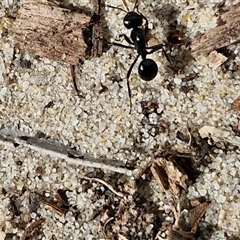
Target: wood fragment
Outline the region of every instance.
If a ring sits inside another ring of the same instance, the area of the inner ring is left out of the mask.
[[[173,159],[159,158],[155,160],[150,168],[153,175],[159,185],[163,191],[170,191],[170,193],[172,193],[174,197],[178,197],[180,194],[182,189],[187,189],[188,183],[188,177],[181,167],[173,160]]]
[[[30,236],[34,234],[34,231],[36,231],[36,228],[40,228],[41,224],[44,224],[42,223],[46,220],[42,218],[41,218],[37,220],[36,220],[29,225],[25,230],[23,234],[20,238],[20,240],[24,240],[29,239]]]
[[[102,56],[103,46],[103,32],[101,18],[101,10],[103,6],[103,1],[99,0],[92,0],[93,4],[93,8],[94,14],[92,18],[93,23],[92,34],[92,42],[91,57],[99,57],[101,54]]]
[[[46,0],[34,1],[36,0],[25,0],[18,13],[18,17],[15,24],[16,30],[15,39],[16,45],[21,49],[30,51],[41,57],[46,57],[57,61],[61,61],[75,65],[79,64],[79,60],[87,55],[88,46],[85,40],[84,31],[90,25],[91,17],[85,13],[71,10]]]
[[[91,18],[91,27],[92,25],[91,34],[91,57],[99,57],[101,54],[102,56],[103,48],[103,32],[101,20],[101,10],[103,3],[102,5],[102,0],[92,0],[93,8],[93,15]],[[84,97],[83,94],[81,94],[78,88],[76,81],[76,71],[75,73],[76,68],[75,65],[70,64],[70,70],[73,83],[75,91],[77,92],[79,98],[83,98]]]
[[[232,7],[229,11],[225,13],[220,16],[220,21],[221,25],[219,25],[216,27],[206,32],[202,35],[194,38],[191,44],[191,48],[192,54],[195,57],[202,54],[207,54],[216,49],[218,49],[240,41],[240,4],[237,4]]]

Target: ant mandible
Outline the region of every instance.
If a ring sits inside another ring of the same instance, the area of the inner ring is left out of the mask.
[[[123,2],[127,10],[127,11],[121,8],[115,7],[108,5],[107,6],[111,8],[117,9],[123,11],[127,13],[123,20],[124,26],[128,29],[132,29],[130,36],[130,39],[127,35],[123,34],[119,35],[124,37],[125,41],[131,45],[134,45],[134,47],[126,45],[120,43],[112,42],[110,44],[121,47],[130,49],[134,49],[137,51],[137,55],[134,61],[130,67],[127,73],[127,83],[128,91],[130,102],[130,114],[132,107],[131,95],[131,91],[129,82],[129,78],[132,70],[140,55],[142,59],[138,67],[138,73],[141,79],[146,81],[150,81],[154,79],[157,75],[158,69],[157,65],[155,61],[146,56],[155,52],[160,49],[162,50],[165,56],[170,63],[170,61],[163,47],[163,44],[158,44],[147,48],[147,41],[146,37],[149,31],[148,25],[148,21],[146,17],[138,11],[138,0],[136,0],[133,10],[129,11],[124,1]],[[143,27],[143,20],[145,20],[145,23]],[[138,12],[133,11],[137,9]]]

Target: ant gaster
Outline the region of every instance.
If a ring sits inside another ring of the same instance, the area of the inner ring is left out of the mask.
[[[132,11],[129,11],[127,7],[127,11],[121,8],[110,6],[109,7],[123,11],[127,13],[123,20],[124,26],[128,29],[132,29],[130,36],[130,38],[124,34],[119,35],[124,37],[125,41],[131,45],[134,45],[134,47],[114,42],[110,43],[113,45],[122,47],[126,48],[135,49],[137,52],[137,56],[132,64],[129,69],[127,75],[127,84],[130,102],[130,113],[132,108],[131,95],[131,91],[129,82],[129,78],[132,70],[140,55],[142,59],[138,67],[138,73],[141,79],[146,81],[150,81],[156,77],[158,70],[157,65],[155,61],[147,57],[147,55],[151,54],[160,49],[161,49],[169,62],[169,59],[164,49],[163,48],[163,44],[158,44],[151,47],[147,47],[147,41],[146,37],[149,31],[147,18],[142,14],[133,10],[138,9],[138,5],[137,4],[138,0],[136,0],[134,7]],[[144,27],[143,25],[143,21],[145,21]]]

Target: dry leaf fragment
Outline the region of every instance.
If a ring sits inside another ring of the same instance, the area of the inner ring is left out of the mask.
[[[204,202],[194,207],[189,210],[185,209],[181,211],[179,205],[178,207],[178,211],[173,211],[175,216],[175,221],[174,225],[172,229],[172,233],[170,234],[178,234],[183,237],[188,238],[193,238],[196,233],[198,225],[200,220],[203,216],[208,208],[210,204],[209,200]]]
[[[199,129],[199,133],[202,138],[210,138],[214,140],[212,141],[219,142],[227,142],[236,146],[240,146],[240,137],[235,136],[234,137],[230,131],[225,130],[211,126],[203,126],[203,127]]]
[[[159,158],[155,160],[154,161],[150,169],[153,175],[157,182],[164,191],[170,191],[176,198],[180,195],[182,189],[187,189],[188,179],[188,177],[180,166],[172,159]]]

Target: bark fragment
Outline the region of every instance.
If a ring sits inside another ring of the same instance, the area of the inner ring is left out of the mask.
[[[16,21],[16,28],[15,41],[17,46],[21,49],[30,51],[41,57],[44,57],[58,61],[62,61],[76,66],[79,62],[79,59],[83,58],[87,55],[89,50],[86,39],[87,39],[86,30],[90,24],[91,18],[87,13],[62,7],[61,5],[54,4],[46,0],[35,1],[33,0],[26,0],[18,12],[19,15]]]

